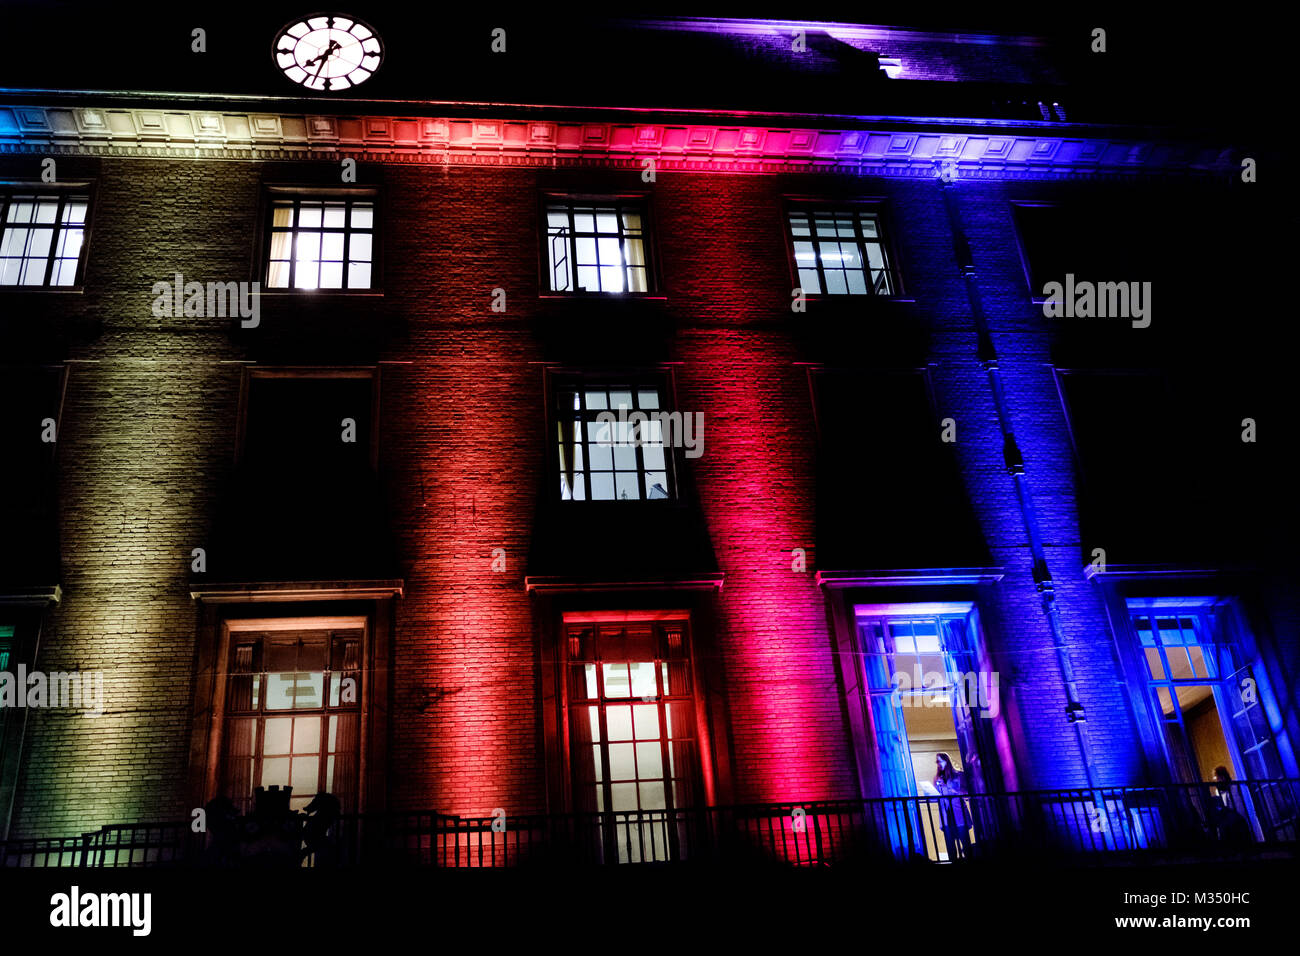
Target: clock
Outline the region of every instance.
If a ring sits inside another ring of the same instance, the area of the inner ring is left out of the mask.
[[[370,77],[381,64],[384,52],[382,43],[377,33],[363,22],[353,17],[335,14],[321,14],[294,21],[278,32],[273,45],[273,56],[277,66],[289,80],[311,90],[335,92],[355,87]]]

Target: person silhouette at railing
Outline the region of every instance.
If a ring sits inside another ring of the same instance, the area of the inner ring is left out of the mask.
[[[932,784],[941,796],[940,804],[941,826],[948,849],[950,860],[969,856],[969,832],[971,821],[964,798],[968,791],[965,774],[954,767],[949,754],[940,752],[936,756],[936,775]]]
[[[300,853],[303,858],[310,858],[312,865],[319,868],[336,865],[339,861],[339,846],[336,838],[331,835],[331,830],[342,814],[340,801],[335,795],[319,791],[305,809],[306,818],[303,829],[303,847]]]
[[[1253,834],[1249,824],[1236,805],[1239,801],[1240,794],[1234,792],[1234,785],[1229,772],[1225,766],[1219,765],[1214,772],[1216,795],[1212,805],[1209,822],[1218,840],[1223,843],[1242,845],[1253,842]]]

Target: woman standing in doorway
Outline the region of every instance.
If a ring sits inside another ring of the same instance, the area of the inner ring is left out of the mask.
[[[941,752],[936,755],[936,774],[933,785],[942,798],[940,802],[941,826],[947,845],[950,861],[969,855],[969,831],[971,824],[964,797],[967,792],[965,774],[954,767],[950,755]]]

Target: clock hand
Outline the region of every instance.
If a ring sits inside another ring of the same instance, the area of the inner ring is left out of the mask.
[[[318,56],[304,62],[302,66],[309,66],[320,61],[326,60],[341,48],[337,41],[331,40],[328,45]],[[321,65],[324,65],[322,61]]]

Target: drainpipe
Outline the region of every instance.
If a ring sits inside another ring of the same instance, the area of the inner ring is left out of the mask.
[[[1097,786],[1096,773],[1072,661],[1068,649],[1052,578],[1047,566],[1038,520],[1023,462],[1008,411],[996,353],[978,292],[972,254],[958,215],[952,177],[944,174],[939,178],[947,216],[954,240],[954,251],[964,282],[968,303],[977,333],[977,358],[987,374],[1003,442],[1004,460],[1015,487],[1019,510],[1028,535],[1033,563],[1033,577],[1051,630],[1053,646],[1066,690],[1066,720],[1074,727],[1080,755],[1090,789]]]

